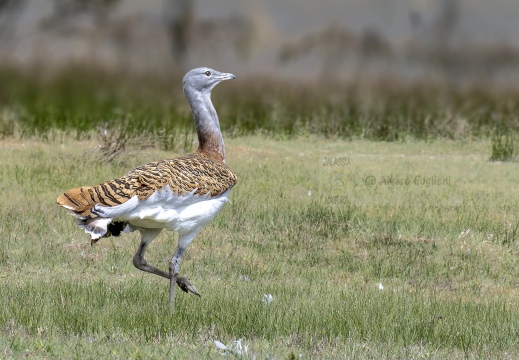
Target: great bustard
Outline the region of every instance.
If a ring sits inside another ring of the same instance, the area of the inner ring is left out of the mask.
[[[176,284],[184,291],[200,295],[196,288],[184,277],[179,276],[182,255],[201,228],[207,224],[217,215],[228,200],[230,191],[237,181],[237,176],[225,163],[225,150],[217,114],[211,100],[211,91],[221,81],[236,78],[233,74],[219,72],[209,68],[202,67],[191,70],[183,77],[183,91],[190,105],[198,137],[199,146],[196,152],[187,156],[154,162],[135,168],[119,179],[111,180],[93,187],[87,186],[72,189],[57,198],[57,203],[79,219],[77,225],[91,235],[92,244],[102,237],[117,236],[122,232],[139,231],[141,235],[141,243],[133,259],[134,267],[170,279],[169,294],[169,305],[174,306]],[[148,245],[158,236],[163,229],[179,232],[178,246],[169,264],[169,273],[148,264],[144,258],[144,254]]]

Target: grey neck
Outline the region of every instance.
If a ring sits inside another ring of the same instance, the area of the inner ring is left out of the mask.
[[[202,153],[216,160],[225,162],[225,152],[223,139],[220,128],[219,120],[215,109],[212,103],[210,91],[206,92],[192,91],[192,89],[186,89],[185,94],[191,108],[199,142],[199,146],[197,152]]]

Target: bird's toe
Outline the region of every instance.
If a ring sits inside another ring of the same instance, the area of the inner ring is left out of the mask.
[[[178,276],[176,280],[177,284],[180,288],[183,291],[187,293],[187,292],[191,292],[196,295],[198,296],[202,296],[200,294],[195,287],[191,284],[189,282],[185,277],[182,277]]]

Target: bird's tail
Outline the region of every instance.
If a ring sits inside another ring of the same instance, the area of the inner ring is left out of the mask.
[[[61,195],[57,199],[57,204],[67,209],[72,214],[83,220],[92,217],[91,210],[95,204],[89,191],[93,187],[87,186],[76,188],[67,191]]]
[[[112,218],[103,218],[98,216],[91,212],[91,210],[95,204],[92,194],[88,191],[94,187],[85,186],[69,190],[57,198],[57,204],[65,208],[73,215],[78,217],[77,224],[82,229],[91,236],[91,240],[92,246],[100,237],[119,236],[122,231],[128,232],[133,230],[123,222],[112,222]]]

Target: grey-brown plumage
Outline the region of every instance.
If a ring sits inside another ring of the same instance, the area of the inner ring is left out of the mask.
[[[78,218],[78,225],[91,235],[92,243],[103,237],[118,236],[121,232],[138,230],[141,234],[141,243],[133,259],[134,265],[141,270],[170,279],[169,301],[173,308],[176,284],[184,291],[200,295],[194,286],[189,283],[187,279],[178,275],[180,268],[182,254],[194,238],[200,229],[217,215],[228,200],[230,190],[237,183],[237,175],[225,164],[225,150],[218,117],[210,98],[211,90],[221,81],[235,78],[232,74],[223,73],[207,68],[196,68],[187,73],[183,80],[183,89],[192,111],[199,142],[198,150],[191,155],[154,162],[135,168],[122,177],[102,183],[96,186],[85,186],[72,189],[58,197],[56,202]],[[177,231],[179,235],[178,246],[166,272],[149,265],[143,257],[148,245],[158,236],[162,229]]]

